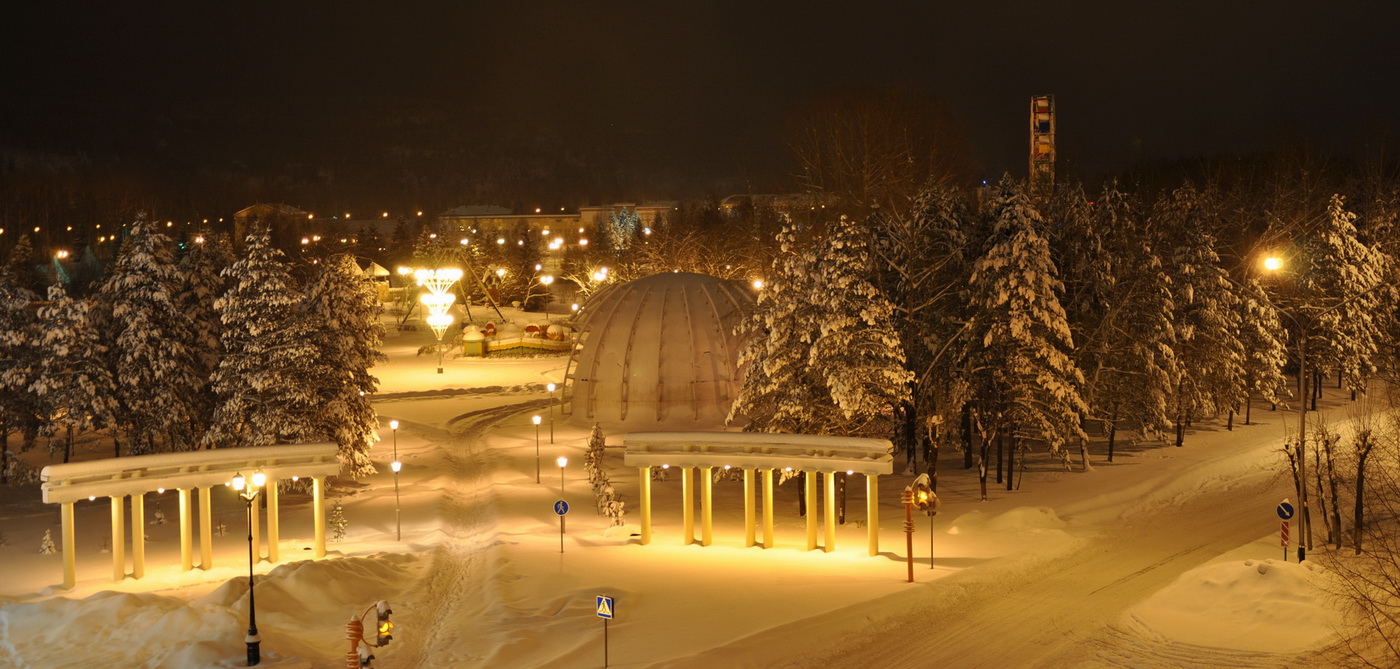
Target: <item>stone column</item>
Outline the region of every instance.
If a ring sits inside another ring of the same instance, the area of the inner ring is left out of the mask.
[[[879,522],[878,497],[878,474],[868,473],[866,477],[867,488],[866,495],[866,504],[868,536],[868,554],[873,557],[879,553],[879,545],[878,526]]]
[[[144,538],[144,494],[131,495],[131,527],[133,570],[132,574],[133,578],[139,579],[144,576],[144,559],[145,555]]]
[[[267,525],[268,561],[272,563],[278,562],[279,556],[279,497],[277,481],[269,478],[266,485],[267,505]]]
[[[763,545],[766,550],[774,547],[774,531],[773,470],[770,468],[763,470],[763,497],[762,511],[763,515]]]
[[[198,488],[199,498],[199,525],[201,560],[201,569],[207,571],[212,569],[212,515],[210,491],[209,487]]]
[[[125,496],[110,497],[112,538],[111,552],[113,559],[113,581],[122,581],[125,577]]]
[[[835,479],[837,475],[835,472],[826,472],[823,474],[825,484],[823,505],[824,525],[824,552],[832,552],[835,547],[835,523],[836,519],[835,508]]]
[[[179,489],[177,492],[179,512],[179,529],[182,571],[188,571],[193,570],[191,497],[189,489]]]
[[[700,467],[701,487],[701,546],[709,546],[712,542],[712,493],[713,467]]]
[[[806,550],[810,551],[816,549],[818,532],[817,521],[819,513],[817,489],[817,472],[807,471],[803,477],[804,482],[806,521]]]
[[[651,466],[642,466],[638,467],[641,520],[641,545],[648,545],[651,541]]]
[[[313,555],[317,558],[326,557],[326,545],[325,538],[326,526],[324,502],[323,477],[313,477],[313,507],[314,541]]]
[[[745,521],[745,547],[753,547],[756,543],[754,484],[754,478],[755,470],[751,468],[744,468],[743,473],[744,507]]]
[[[73,502],[63,502],[61,506],[61,537],[64,565],[64,576],[63,587],[70,590],[76,586],[76,564],[75,541],[74,512]]]
[[[680,467],[682,478],[683,532],[683,545],[691,545],[694,541],[694,515],[691,467]]]

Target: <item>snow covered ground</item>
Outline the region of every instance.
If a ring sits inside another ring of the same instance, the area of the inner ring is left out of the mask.
[[[302,495],[283,496],[283,563],[258,563],[257,608],[266,666],[341,667],[345,622],[381,598],[391,601],[398,627],[394,643],[378,652],[377,667],[601,667],[604,657],[604,622],[594,614],[595,595],[615,597],[616,617],[608,626],[607,658],[612,666],[1274,666],[1326,664],[1336,618],[1317,591],[1327,574],[1314,566],[1284,562],[1273,505],[1290,494],[1291,483],[1277,474],[1286,414],[1255,409],[1256,426],[1199,425],[1181,449],[1155,444],[1121,446],[1114,464],[1096,454],[1094,470],[1065,472],[1036,454],[1018,492],[993,487],[991,502],[978,502],[976,479],[953,453],[941,460],[941,513],[933,519],[935,560],[929,568],[929,518],[917,517],[915,583],[907,584],[900,492],[912,477],[899,473],[881,480],[881,555],[866,556],[863,486],[852,482],[849,523],[838,528],[835,552],[805,552],[793,483],[778,488],[777,548],[743,548],[741,483],[715,484],[715,545],[681,545],[678,479],[654,484],[654,543],[640,547],[632,525],[614,529],[596,513],[581,465],[587,430],[556,421],[553,444],[542,427],[537,468],[534,414],[549,415],[544,383],[561,379],[565,358],[449,359],[441,376],[432,357],[415,355],[430,333],[390,333],[378,407],[385,425],[375,455],[380,475],[334,487],[327,496],[343,505],[349,531],[324,560],[299,560],[311,542],[309,501]],[[107,664],[166,667],[243,666],[247,606],[246,541],[241,501],[215,493],[216,519],[229,529],[216,539],[213,570],[179,571],[174,498],[147,497],[147,577],[112,583],[106,500],[78,505],[78,587],[61,591],[61,557],[37,552],[45,528],[57,533],[58,509],[40,504],[37,487],[10,487],[0,497],[0,666],[53,667]],[[609,449],[609,474],[635,514],[636,472],[621,466],[621,450]],[[397,418],[402,541],[395,541],[395,481],[387,466],[394,446],[388,420]],[[572,504],[563,541],[551,504],[561,496]],[[562,486],[555,457],[569,457]],[[172,522],[150,524],[158,507]],[[89,447],[90,457],[103,457],[104,442]]]

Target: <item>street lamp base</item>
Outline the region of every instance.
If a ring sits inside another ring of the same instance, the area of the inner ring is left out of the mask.
[[[1297,549],[1298,562],[1301,564],[1306,558],[1306,547],[1300,545]]]
[[[443,368],[442,367],[438,367],[437,369],[437,373],[439,374],[443,374],[444,372]]]
[[[255,640],[251,641],[247,641],[247,666],[254,666],[260,664],[260,640]]]

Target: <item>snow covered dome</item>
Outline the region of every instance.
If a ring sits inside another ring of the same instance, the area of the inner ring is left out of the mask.
[[[740,284],[706,275],[690,273],[666,273],[608,287],[595,294],[579,313],[580,344],[570,365],[572,423],[583,425],[598,423],[609,428],[643,429],[721,427],[735,398],[741,381],[738,369],[739,342],[733,330],[753,310],[754,298]]]

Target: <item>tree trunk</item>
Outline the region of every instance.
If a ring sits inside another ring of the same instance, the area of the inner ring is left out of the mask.
[[[1175,447],[1182,447],[1184,440],[1184,417],[1181,411],[1178,410],[1175,422]]]
[[[66,436],[64,448],[63,461],[65,463],[69,463],[73,449],[73,428],[71,424],[66,426]]]
[[[1227,422],[1227,431],[1233,431],[1234,418],[1236,411],[1234,408],[1228,409]]]
[[[901,429],[904,445],[907,450],[907,465],[911,471],[917,471],[916,435],[917,431],[915,422],[917,417],[915,407],[912,401],[901,403],[902,422]]]
[[[999,428],[996,440],[996,483],[1001,484],[1003,480],[1004,446],[1004,440]]]
[[[1343,540],[1340,519],[1340,503],[1338,487],[1338,480],[1335,472],[1334,455],[1337,438],[1326,440],[1327,478],[1330,490],[1332,511],[1331,522],[1332,529],[1328,531],[1333,539],[1334,549],[1340,550]]]
[[[1319,515],[1324,521],[1324,525],[1327,533],[1325,542],[1331,543],[1333,536],[1333,529],[1330,524],[1330,518],[1327,503],[1328,501],[1323,483],[1322,468],[1322,453],[1321,449],[1315,449],[1314,467],[1317,493],[1316,497],[1319,505]]]
[[[1113,462],[1114,456],[1114,450],[1116,434],[1116,423],[1118,419],[1118,406],[1115,404],[1112,410],[1108,435],[1108,454],[1107,458],[1108,462]]]
[[[1354,549],[1358,556],[1362,551],[1362,537],[1364,522],[1364,503],[1365,465],[1373,444],[1371,443],[1369,432],[1364,435],[1358,435],[1358,457],[1354,514]]]
[[[112,429],[112,434],[114,453],[114,457],[120,457],[120,442],[118,436],[118,431],[115,425]]]
[[[1011,428],[1012,435],[1009,440],[1007,451],[1006,480],[1005,483],[1007,492],[1013,490],[1013,474],[1015,470],[1016,457],[1019,441],[1014,424]]]
[[[926,436],[924,441],[926,448],[925,453],[926,473],[929,478],[931,488],[936,495],[937,491],[938,477],[939,436],[937,423],[930,426],[930,433]]]
[[[964,469],[970,469],[973,467],[972,438],[972,430],[971,409],[969,405],[964,405],[961,418],[962,424],[962,438],[964,450]]]
[[[9,459],[8,438],[10,431],[8,424],[0,422],[0,485],[8,484],[8,465]]]
[[[1245,402],[1245,408],[1244,425],[1251,425],[1252,397],[1247,396]]]
[[[979,480],[981,496],[981,501],[988,501],[987,483],[988,475],[988,464],[990,444],[984,435],[980,440],[980,452],[978,460]]]

